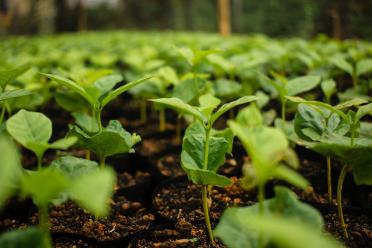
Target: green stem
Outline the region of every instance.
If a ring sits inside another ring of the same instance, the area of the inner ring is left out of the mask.
[[[281,117],[284,122],[286,119],[286,101],[284,100],[282,100],[281,109]]]
[[[328,194],[328,199],[329,203],[332,203],[332,186],[331,169],[331,160],[330,156],[326,156],[327,168],[327,178]]]
[[[51,247],[51,238],[49,232],[49,224],[48,207],[46,206],[39,206],[38,209],[39,227],[43,234],[43,239],[44,247]]]
[[[5,114],[5,106],[3,103],[0,117],[0,126],[3,122],[3,121]]]
[[[42,169],[42,162],[44,154],[44,152],[43,152],[39,154],[36,154],[37,158],[37,169],[40,170]]]
[[[86,150],[86,160],[91,160],[91,154],[90,150]]]
[[[147,104],[146,100],[141,100],[140,105],[140,116],[141,122],[146,123],[147,121]]]
[[[209,148],[210,132],[211,128],[207,128],[206,131],[205,139],[204,154],[204,158],[203,169],[206,170],[208,169],[209,150]]]
[[[357,84],[358,78],[356,74],[356,72],[354,72],[352,76],[353,86],[355,90],[357,86]]]
[[[99,160],[100,164],[99,162],[100,169],[104,169],[105,167],[105,163],[106,157],[100,157],[100,162]]]
[[[101,109],[95,109],[94,112],[95,118],[98,125],[99,132],[101,132],[103,129],[101,117]]]
[[[232,109],[230,109],[229,112],[229,119],[233,120],[235,116],[234,110]]]
[[[208,234],[211,244],[214,245],[214,238],[211,225],[209,214],[208,200],[208,196],[207,191],[208,193],[208,187],[207,185],[203,185],[202,188],[202,203],[203,207],[204,215],[205,222],[208,230]]]
[[[259,214],[260,216],[264,216],[264,210],[265,192],[265,185],[262,183],[261,182],[258,186],[258,194],[259,210]],[[262,233],[259,234],[258,247],[262,248],[263,246],[264,248],[264,237]]]
[[[159,113],[159,130],[162,132],[164,132],[166,129],[165,112],[165,109],[161,109]]]
[[[348,165],[344,165],[342,168],[338,181],[337,188],[337,201],[338,215],[341,227],[343,229],[344,237],[348,239],[349,237],[347,230],[347,226],[344,219],[342,204],[342,192],[344,180],[347,173],[349,169],[349,167]]]

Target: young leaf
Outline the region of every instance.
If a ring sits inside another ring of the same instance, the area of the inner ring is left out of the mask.
[[[90,103],[91,106],[95,106],[96,102],[95,101],[88,93],[85,89],[73,81],[62,77],[57,75],[47,74],[42,73],[42,75],[43,75],[66,87],[83,97],[86,101]]]
[[[214,110],[221,102],[219,99],[210,94],[206,94],[199,97],[199,102],[200,106],[199,109],[209,120],[210,116]]]
[[[74,200],[93,214],[98,217],[102,217],[106,216],[109,212],[109,203],[111,198],[113,194],[114,186],[116,182],[116,178],[115,174],[112,169],[108,168],[104,168],[103,170],[96,170],[88,174],[83,175],[74,181],[69,191],[72,199]]]
[[[73,137],[68,137],[60,139],[48,145],[48,148],[55,149],[65,150],[66,149],[73,145],[77,142],[77,137],[71,136]]]
[[[246,126],[252,127],[256,126],[260,126],[264,125],[264,121],[263,117],[258,109],[255,104],[250,104],[250,105],[246,107],[239,111],[238,116],[237,114],[236,121],[240,124]]]
[[[21,181],[21,195],[24,197],[31,197],[36,205],[39,207],[42,206],[48,206],[49,203],[60,194],[66,191],[70,185],[70,181],[59,171],[48,168],[46,169],[41,169],[35,172],[31,172],[23,177]]]
[[[333,79],[330,79],[322,81],[321,86],[322,91],[326,98],[326,100],[329,104],[332,95],[336,92],[336,83]]]
[[[332,59],[331,62],[340,69],[344,71],[350,75],[353,75],[354,69],[352,65],[343,58],[341,57],[336,57]]]
[[[190,105],[177,98],[161,98],[159,99],[151,99],[152,102],[163,104],[178,111],[182,113],[184,112],[190,114],[194,116],[199,120],[204,123],[204,122],[206,118],[205,117],[197,108]]]
[[[21,89],[16,89],[18,90],[11,90],[0,93],[0,102],[6,100],[15,98],[25,96],[33,94],[29,91]]]
[[[130,82],[110,92],[105,96],[101,100],[101,104],[102,108],[108,104],[111,101],[126,91],[143,82],[151,78],[152,78],[152,76],[149,76]]]
[[[364,59],[360,61],[356,64],[356,75],[358,75],[358,76],[372,72],[372,59]]]
[[[286,87],[286,95],[290,96],[294,96],[299,94],[310,90],[314,88],[320,83],[321,79],[321,77],[317,76],[301,76],[303,77],[298,77],[294,79],[287,82]]]
[[[99,131],[98,125],[96,120],[92,117],[87,114],[88,113],[82,112],[73,112],[72,115],[75,119],[76,124],[87,132],[90,133],[95,133]]]
[[[259,98],[256,96],[244,96],[234,101],[227,103],[223,105],[213,114],[211,118],[211,122],[212,124],[222,115],[226,112],[233,108],[234,108],[237,106],[251,102],[256,100]]]
[[[6,70],[1,70],[0,73],[0,85],[3,90],[5,89],[5,87],[19,76],[26,72],[28,69],[29,71],[29,67],[25,66],[23,67],[22,67]]]
[[[52,124],[49,118],[48,118],[42,113],[28,111],[24,110],[20,110],[20,111],[7,120],[6,126],[9,133],[14,139],[25,147],[35,152],[37,148],[32,143],[47,144],[52,134]]]

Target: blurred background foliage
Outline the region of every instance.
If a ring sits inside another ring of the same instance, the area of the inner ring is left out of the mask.
[[[144,30],[171,30],[216,32],[218,28],[217,0],[0,0],[0,34],[36,34],[70,32],[85,30],[127,29]],[[371,26],[372,20],[372,0],[259,0],[229,0],[230,4],[231,26],[233,33],[261,33],[276,37],[284,37],[293,36],[310,38],[320,33],[336,38],[349,38],[372,39],[372,30]]]

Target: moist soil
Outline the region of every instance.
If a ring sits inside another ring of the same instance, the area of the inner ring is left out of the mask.
[[[51,229],[55,247],[127,247],[130,239],[130,247],[209,247],[205,231],[201,199],[200,187],[189,183],[179,165],[180,144],[175,140],[174,126],[168,124],[169,132],[159,133],[157,119],[149,119],[151,124],[145,125],[138,123],[138,112],[135,117],[121,120],[126,125],[132,122],[127,131],[134,131],[142,136],[142,142],[136,146],[136,155],[117,159],[118,164],[130,167],[128,171],[114,167],[118,174],[118,180],[115,197],[111,203],[112,210],[109,218],[97,219],[70,201],[50,210]],[[301,161],[300,173],[309,180],[312,188],[304,191],[291,187],[301,199],[315,207],[323,214],[326,230],[349,247],[372,247],[372,188],[354,185],[351,173],[346,177],[343,194],[345,216],[350,236],[349,240],[344,239],[337,219],[337,207],[335,201],[328,203],[327,192],[325,158],[298,146],[296,149]],[[227,206],[242,206],[255,204],[257,195],[255,191],[245,191],[239,185],[236,177],[232,186],[223,188],[213,187],[212,192],[211,221],[214,226]],[[37,223],[36,210],[30,200],[15,202],[11,199],[0,216],[0,232],[7,230],[21,228]],[[67,130],[67,125],[73,121],[71,117],[54,104],[49,104],[43,111],[53,122],[54,130],[52,140],[63,137]],[[246,159],[244,150],[237,140],[234,145],[234,158],[229,158],[218,173],[231,176],[241,176],[241,166]],[[35,168],[37,158],[30,152],[22,149],[22,164],[29,169]],[[338,162],[332,162],[332,176],[333,198],[335,199],[337,181],[341,166]],[[104,116],[122,116],[121,112],[112,112],[128,102],[120,100],[104,112]],[[273,196],[273,186],[286,184],[279,181],[270,182],[266,190],[268,199]],[[43,164],[49,164],[56,156],[55,151],[48,151]],[[79,157],[85,157],[85,150],[70,149],[69,153]],[[125,116],[129,117],[138,110],[128,108]],[[169,122],[176,123],[172,116],[166,116]],[[220,242],[214,247],[224,247]]]

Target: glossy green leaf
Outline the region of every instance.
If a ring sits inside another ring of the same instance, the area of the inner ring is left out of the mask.
[[[293,79],[287,82],[286,87],[286,95],[290,96],[294,96],[299,94],[310,90],[314,88],[320,83],[321,79],[319,76],[304,76]]]
[[[85,89],[73,81],[69,79],[57,75],[47,74],[41,74],[68,88],[74,92],[78,94],[84,98],[91,106],[95,106],[96,102],[95,101],[88,93]]]
[[[187,103],[191,103],[195,101],[200,96],[206,92],[207,85],[207,81],[206,80],[199,77],[195,77],[197,78],[190,78],[183,80],[178,84],[176,85],[172,91],[172,97],[178,98],[183,101]]]
[[[236,121],[240,124],[246,126],[252,127],[256,126],[260,126],[264,125],[264,120],[262,115],[261,114],[261,113],[255,104],[250,104],[250,105],[246,107],[239,111],[238,115],[237,113]]]
[[[7,130],[12,137],[18,142],[28,149],[33,150],[36,154],[39,149],[38,144],[46,145],[51,137],[52,133],[52,122],[45,115],[41,113],[28,111],[24,110],[20,110],[20,111],[7,120],[6,124]]]
[[[118,88],[110,92],[105,96],[101,99],[101,106],[103,107],[105,106],[111,101],[123,93],[134,87],[139,84],[144,82],[149,79],[153,77],[152,76],[149,76],[133,81],[121,86]]]
[[[211,123],[213,123],[222,115],[226,112],[240,105],[245,104],[256,100],[259,98],[256,96],[244,96],[234,101],[227,103],[223,105],[212,115],[211,119]]]
[[[206,94],[199,97],[199,103],[200,105],[199,110],[209,119],[214,110],[215,109],[219,106],[221,102],[220,99],[217,98],[210,94]]]
[[[71,179],[78,179],[82,176],[90,173],[98,169],[98,165],[97,162],[85,159],[75,157],[71,156],[63,156],[56,159],[50,164],[50,168],[52,168],[60,171],[65,174],[65,176],[70,178]]]
[[[165,105],[171,108],[176,110],[181,113],[187,113],[192,115],[202,122],[204,122],[205,118],[204,116],[197,108],[190,105],[177,98],[161,98],[159,99],[151,99],[151,101],[157,103]]]
[[[28,248],[32,247],[39,248],[51,248],[52,246],[51,244],[45,243],[45,236],[43,232],[39,228],[33,227],[29,227],[25,229],[14,230],[3,233],[0,236],[0,247],[5,248]]]
[[[64,150],[75,144],[77,141],[77,137],[71,136],[72,137],[68,137],[60,139],[48,145],[49,148],[53,149],[57,149]]]
[[[133,146],[141,140],[140,137],[134,134],[132,135],[122,128],[121,123],[115,120],[109,122],[108,126],[98,133],[92,135],[83,131],[82,129],[77,126],[73,126],[69,132],[68,136],[76,136],[78,139],[77,146],[83,148],[90,150],[94,153],[99,157],[106,157],[110,156],[115,155],[134,152]]]
[[[332,79],[328,79],[321,82],[321,88],[326,98],[326,101],[329,103],[332,96],[336,91],[337,90],[336,86],[336,82]]]
[[[87,132],[90,133],[95,133],[99,131],[98,123],[97,123],[96,119],[84,112],[73,112],[72,114],[75,119],[76,124]]]
[[[74,181],[69,191],[73,200],[96,216],[100,217],[108,216],[110,207],[109,203],[114,191],[114,187],[116,182],[116,178],[115,174],[113,170],[109,168],[105,168],[102,170],[96,170],[90,173],[81,176]]]

